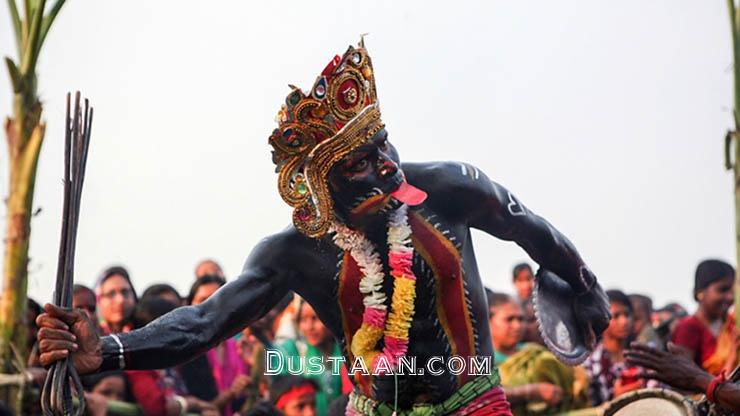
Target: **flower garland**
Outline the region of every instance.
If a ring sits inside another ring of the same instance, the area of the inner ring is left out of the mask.
[[[385,304],[386,296],[381,289],[384,277],[382,262],[374,246],[364,235],[341,224],[335,223],[333,228],[336,233],[333,239],[338,247],[349,252],[358,265],[363,275],[359,283],[359,291],[364,294],[363,303],[365,307],[362,325],[353,336],[350,349],[354,356],[361,357],[365,363],[371,363],[373,371],[383,373],[386,368],[378,368],[379,360],[384,359],[386,365],[393,367],[400,357],[406,355],[409,341],[408,334],[414,314],[414,305],[416,278],[412,271],[413,255],[414,251],[411,241],[411,229],[408,223],[408,207],[404,204],[390,214],[387,240],[389,248],[388,260],[394,282],[390,314]],[[382,351],[374,349],[382,337],[384,341],[384,347]]]

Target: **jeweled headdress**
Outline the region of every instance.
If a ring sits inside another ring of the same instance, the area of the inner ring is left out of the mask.
[[[292,92],[288,96],[277,117],[278,126],[269,138],[276,170],[279,174],[278,186],[281,197],[294,208],[293,223],[297,229],[308,236],[318,238],[328,232],[333,220],[333,203],[326,178],[333,166],[383,128],[377,101],[375,82],[371,60],[361,41],[357,48],[351,46],[342,57],[335,56],[316,80],[308,94],[291,85]]]

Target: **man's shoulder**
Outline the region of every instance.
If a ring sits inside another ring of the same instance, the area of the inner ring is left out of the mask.
[[[487,177],[482,170],[475,166],[466,162],[450,161],[445,161],[441,162],[409,163],[403,163],[402,168],[410,184],[430,184],[436,187],[454,187],[458,189],[462,186],[477,186],[486,182],[482,180]]]
[[[404,172],[410,180],[414,178],[427,179],[457,179],[462,177],[466,177],[470,179],[479,179],[482,174],[481,170],[475,166],[469,163],[456,161],[438,161],[434,162],[427,162],[419,163],[417,162],[403,163],[402,168]]]
[[[458,198],[462,201],[471,198],[476,198],[480,195],[487,195],[490,191],[491,183],[487,176],[476,166],[463,162],[448,161],[444,162],[410,163],[401,165],[409,183],[427,192],[429,196],[428,202],[435,206],[441,204],[449,209],[450,197]]]

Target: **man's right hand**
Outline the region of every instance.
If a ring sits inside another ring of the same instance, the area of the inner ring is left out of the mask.
[[[85,313],[81,310],[66,310],[51,304],[45,304],[45,312],[37,317],[36,321],[39,328],[38,335],[40,362],[43,366],[48,366],[71,355],[75,367],[79,374],[85,374],[94,372],[99,369],[102,363],[102,351],[100,338],[93,324]]]

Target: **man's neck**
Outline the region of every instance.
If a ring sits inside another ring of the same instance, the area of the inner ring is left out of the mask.
[[[384,234],[389,220],[389,211],[396,207],[390,207],[386,209],[378,212],[370,213],[360,216],[344,213],[338,216],[344,224],[351,228],[359,231],[366,235],[370,239],[376,239],[380,234]]]

